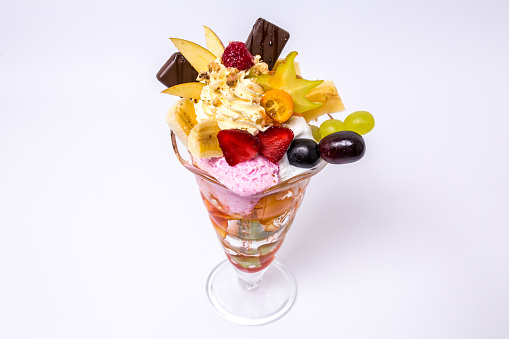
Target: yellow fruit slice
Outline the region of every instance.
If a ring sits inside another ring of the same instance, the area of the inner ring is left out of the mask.
[[[224,51],[224,46],[220,39],[218,37],[209,27],[203,25],[205,32],[206,41],[207,49],[210,51],[217,57],[221,56]]]
[[[344,105],[341,99],[335,86],[333,81],[328,80],[314,88],[304,97],[308,100],[314,102],[322,103],[323,105],[320,107],[315,108],[301,113],[308,123],[309,122],[325,114],[330,113],[334,113],[344,111],[345,109]]]
[[[173,38],[169,38],[173,43],[182,54],[189,62],[198,73],[202,73],[208,71],[208,64],[216,59],[215,55],[207,49],[195,43],[183,39]]]
[[[183,83],[167,88],[161,92],[164,93],[185,98],[189,98],[199,100],[201,95],[202,90],[205,84],[197,82],[192,82],[188,83]]]

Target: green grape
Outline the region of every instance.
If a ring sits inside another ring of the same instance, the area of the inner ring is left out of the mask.
[[[369,132],[374,128],[375,123],[374,118],[369,112],[363,111],[356,111],[347,116],[344,121],[344,129],[346,130],[353,131],[361,135],[367,134]]]
[[[319,142],[321,139],[321,135],[319,127],[318,127],[314,125],[310,125],[311,131],[312,131],[312,135],[316,142]]]
[[[341,120],[335,119],[329,119],[325,121],[320,125],[319,130],[321,135],[321,139],[328,135],[336,132],[345,130],[344,125],[344,124]]]

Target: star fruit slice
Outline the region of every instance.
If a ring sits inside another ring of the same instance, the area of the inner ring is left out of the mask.
[[[255,78],[258,84],[262,86],[265,92],[271,89],[278,89],[288,92],[291,96],[294,102],[294,112],[301,113],[322,106],[322,103],[316,102],[312,102],[304,97],[311,90],[322,83],[324,80],[318,80],[312,81],[304,79],[298,78],[295,69],[294,60],[298,53],[294,51],[289,53],[284,62],[279,65],[275,71],[274,75],[269,74],[257,76]]]

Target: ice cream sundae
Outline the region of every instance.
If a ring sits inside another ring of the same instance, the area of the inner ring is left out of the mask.
[[[359,160],[366,153],[363,136],[374,127],[374,119],[370,113],[363,111],[353,112],[342,121],[334,118],[329,114],[345,111],[344,105],[332,80],[308,80],[301,76],[299,66],[295,61],[298,53],[291,50],[284,59],[280,56],[290,36],[287,31],[261,18],[255,22],[246,42],[232,41],[225,45],[210,28],[205,27],[206,48],[187,40],[170,38],[177,50],[157,73],[157,79],[168,88],[162,92],[179,97],[167,113],[166,120],[171,129],[175,150],[180,161],[194,173],[206,208],[213,226],[229,260],[240,273],[241,281],[251,290],[259,283],[264,271],[272,261],[294,219],[310,178],[328,164],[344,164]],[[182,158],[175,144],[177,138],[190,154],[189,164]],[[314,126],[313,121],[328,114],[330,118]]]

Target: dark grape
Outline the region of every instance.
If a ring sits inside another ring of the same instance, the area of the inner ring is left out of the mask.
[[[331,134],[321,139],[319,143],[319,148],[322,159],[329,163],[336,164],[344,164],[354,162],[362,158],[365,152],[365,143],[363,137],[357,133],[352,131],[340,131]]]
[[[294,139],[291,144],[287,152],[288,159],[290,164],[297,167],[306,168],[311,168],[318,164],[320,160],[320,153],[318,145],[316,142],[310,139]]]

